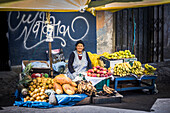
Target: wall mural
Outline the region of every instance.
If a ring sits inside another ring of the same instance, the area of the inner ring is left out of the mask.
[[[47,60],[47,57],[45,51],[48,50],[48,43],[46,42],[47,24],[45,23],[46,19],[45,12],[9,12],[8,15],[8,26],[9,30],[8,34],[9,40],[9,47],[11,64],[14,65],[20,65],[22,60]],[[76,41],[81,40],[85,42],[86,48],[85,46],[86,51],[96,52],[96,20],[94,16],[87,12],[83,13],[51,13],[50,22],[54,27],[53,36],[54,41],[52,43],[52,49],[63,48],[64,52],[66,58],[68,58],[70,53],[74,50]]]

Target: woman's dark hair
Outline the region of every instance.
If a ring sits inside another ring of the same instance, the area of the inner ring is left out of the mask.
[[[80,40],[76,42],[75,46],[75,50],[78,50],[76,48],[78,44],[82,44],[85,48],[84,42],[81,40]],[[84,48],[83,51],[85,50]]]

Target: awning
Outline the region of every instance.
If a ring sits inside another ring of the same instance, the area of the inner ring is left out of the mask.
[[[0,11],[36,11],[55,12],[76,12],[80,11],[81,12],[88,11],[95,15],[95,11],[99,11],[103,10],[110,11],[114,12],[120,10],[127,8],[132,8],[143,7],[159,5],[166,4],[170,3],[170,0],[99,0],[95,1],[87,0],[1,0],[0,3]]]
[[[90,1],[88,0],[1,0],[0,3],[0,11],[37,11],[54,12],[77,12],[83,9],[87,8]]]
[[[166,4],[170,3],[170,0],[104,0],[100,1],[94,1],[90,2],[88,6],[89,6],[89,9],[87,10],[90,10],[90,8],[95,8],[96,12],[97,11],[105,10],[114,12],[120,10],[128,8],[132,8],[145,7],[159,5]]]

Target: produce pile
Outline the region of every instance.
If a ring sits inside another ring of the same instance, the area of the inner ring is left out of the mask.
[[[97,94],[97,90],[96,89],[92,84],[91,82],[84,81],[80,81],[78,84],[78,88],[77,93],[81,93],[79,94],[84,93],[90,96],[91,95],[96,95]]]
[[[61,74],[59,75],[57,75],[54,79],[54,84],[53,88],[54,86],[54,91],[58,94],[63,94],[64,91],[66,94],[72,95],[75,94],[75,93],[77,89],[76,86],[78,85],[70,79],[71,78],[64,76],[66,75]]]
[[[28,95],[26,92],[27,96],[24,98],[24,102],[28,101],[32,101],[47,102],[49,101],[49,96],[44,92],[47,90],[54,90],[56,94],[61,94],[65,93],[71,95],[75,94],[75,93],[77,90],[76,86],[78,85],[69,78],[62,74],[61,74],[57,76],[53,79],[52,78],[38,77],[32,80],[32,82],[30,82],[28,88],[24,91],[28,91]]]
[[[107,84],[104,84],[103,89],[103,91],[99,91],[97,94],[97,95],[102,96],[108,96],[109,97],[110,96],[123,97],[123,96],[119,94],[116,90],[107,86],[105,85]]]
[[[92,68],[94,69],[89,69],[87,72],[87,76],[92,77],[108,77],[112,75],[112,73],[110,72],[111,71],[106,68],[100,67],[101,66],[96,66],[94,67]]]
[[[54,81],[50,78],[43,78],[37,77],[36,79],[32,79],[34,80],[29,84],[28,93],[29,93],[26,97],[25,99],[24,97],[24,102],[29,101],[34,101],[47,102],[49,101],[48,96],[49,95],[45,94],[45,89],[53,89],[53,83]]]
[[[104,84],[103,89],[103,91],[101,91],[97,92],[96,88],[93,86],[91,82],[85,81],[80,81],[78,84],[78,88],[77,93],[84,93],[90,96],[98,96],[96,95],[101,96],[111,96],[124,97],[121,95],[115,90],[114,89],[107,86],[105,85],[107,84]]]
[[[114,75],[119,75],[121,77],[125,76],[130,75],[131,71],[131,67],[132,68],[129,63],[117,63],[114,68]]]
[[[146,75],[154,75],[154,71],[157,71],[155,70],[157,69],[152,66],[148,64],[145,64],[145,71],[144,71]]]
[[[131,73],[136,75],[139,76],[146,74],[144,75],[154,75],[154,71],[157,71],[155,70],[157,69],[152,66],[148,64],[145,64],[145,68],[143,68],[141,62],[139,61],[134,61],[132,68],[131,65],[128,63],[117,63],[114,68],[114,75],[119,75],[117,76],[123,77],[131,74]]]
[[[136,75],[140,76],[144,74],[144,70],[145,70],[142,66],[141,62],[139,61],[134,61],[131,72]]]
[[[105,58],[110,59],[117,59],[130,58],[135,58],[135,55],[130,52],[129,50],[124,50],[126,51],[113,52],[115,53],[109,54],[110,53],[104,54],[104,56]]]

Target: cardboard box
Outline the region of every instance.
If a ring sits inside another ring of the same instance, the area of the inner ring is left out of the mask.
[[[100,59],[103,60],[104,63],[106,68],[112,67],[113,69],[114,67],[117,63],[123,63],[125,61],[122,59],[108,59],[103,56],[101,56]]]
[[[43,67],[37,68],[39,67],[33,67],[31,72],[29,73],[48,73],[49,75],[50,71],[50,67],[47,61],[35,60],[30,60],[32,61],[27,60],[23,60],[22,63],[22,71],[25,69],[26,65],[32,62],[37,62],[46,63],[48,67]]]

